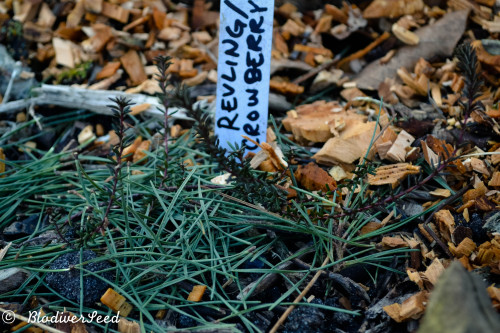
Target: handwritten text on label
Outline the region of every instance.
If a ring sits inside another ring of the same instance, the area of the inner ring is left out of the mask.
[[[215,132],[218,137],[223,148],[229,148],[229,144],[246,145],[248,150],[255,151],[258,147],[241,136],[245,135],[258,142],[265,142],[268,112],[270,68],[274,4],[274,0],[222,0],[221,6],[218,69],[217,100]]]

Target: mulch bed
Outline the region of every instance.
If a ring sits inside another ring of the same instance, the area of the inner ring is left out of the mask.
[[[466,1],[379,0],[355,2],[277,1],[275,5],[267,141],[256,154],[239,151],[229,156],[218,148],[211,133],[216,94],[219,5],[210,1],[102,1],[17,1],[0,1],[0,93],[0,232],[0,311],[13,310],[17,316],[14,323],[0,323],[2,330],[40,332],[52,329],[25,321],[32,310],[44,314],[121,314],[120,324],[53,324],[53,331],[101,332],[180,331],[187,329],[202,332],[401,332],[445,332],[451,323],[484,331],[499,329],[500,293],[500,109],[500,55],[498,3],[488,0]]]

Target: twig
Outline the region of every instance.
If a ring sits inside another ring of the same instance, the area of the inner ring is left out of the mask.
[[[10,80],[9,80],[7,88],[4,94],[3,100],[2,100],[1,104],[4,104],[8,102],[10,98],[11,91],[15,80],[19,75],[21,72],[21,66],[22,66],[21,62],[17,61],[11,74]]]
[[[258,295],[263,292],[269,289],[272,284],[279,278],[279,273],[270,273],[265,276],[262,280],[258,280],[251,283],[242,290],[236,297],[239,300],[246,299],[252,295]],[[287,270],[293,265],[293,261],[287,261],[275,267],[276,270]]]
[[[116,106],[112,106],[111,108],[116,114],[119,118],[118,128],[117,135],[119,139],[119,144],[118,149],[116,152],[116,164],[113,170],[113,183],[107,206],[104,215],[102,223],[96,228],[96,231],[106,229],[109,223],[108,218],[112,205],[115,199],[118,183],[121,178],[121,170],[123,167],[122,155],[125,148],[124,146],[125,134],[125,115],[129,112],[131,103],[130,101],[123,97],[119,97],[115,99],[111,99],[116,103]]]
[[[112,114],[108,106],[109,102],[109,98],[125,97],[133,101],[134,104],[150,104],[150,107],[143,113],[151,116],[157,118],[163,117],[164,113],[161,105],[156,97],[149,96],[142,94],[129,94],[121,91],[99,90],[92,90],[81,88],[53,85],[46,85],[44,84],[39,87],[33,88],[32,92],[36,97],[29,98],[5,103],[0,105],[0,113],[7,113],[28,108],[32,105],[36,106],[41,105],[53,105],[73,109],[85,109],[99,114],[108,115]],[[180,108],[169,108],[170,119],[190,120],[185,111]]]
[[[346,296],[352,295],[352,293],[356,293],[359,297],[369,302],[370,298],[366,291],[359,285],[349,278],[342,275],[338,273],[334,273],[329,271],[320,271],[322,277],[332,280],[336,285],[342,288]],[[296,265],[303,269],[312,269],[311,265],[303,261],[299,258],[294,258],[293,261]]]
[[[356,52],[350,55],[338,62],[337,67],[338,68],[339,68],[353,60],[363,57],[380,44],[391,36],[391,34],[390,33],[386,31],[367,46],[363,49]]]
[[[239,300],[248,298],[251,295],[258,295],[266,290],[279,278],[280,274],[278,273],[268,273],[262,280],[258,280],[251,283],[242,290],[236,297]],[[278,241],[276,244],[276,252],[279,252],[278,256],[284,256],[289,257],[294,256],[303,251],[308,247],[303,247],[298,250],[292,255],[286,247],[287,246],[281,242],[283,241]],[[296,259],[286,261],[278,265],[275,269],[278,270],[286,270],[290,268],[294,263]],[[309,251],[306,251],[298,256],[298,258],[302,257],[309,253]],[[309,265],[306,269],[312,269]]]
[[[297,85],[311,78],[323,70],[325,70],[331,67],[337,63],[341,58],[337,55],[335,58],[325,62],[319,66],[296,78],[292,83],[297,84]]]
[[[269,332],[270,333],[276,333],[279,328],[287,318],[294,309],[296,306],[309,291],[320,276],[323,272],[322,270],[319,270],[313,277],[306,287],[304,289],[294,301],[282,315],[273,327]],[[328,264],[329,260],[329,259],[328,255],[325,260],[323,262],[321,266],[322,267]]]

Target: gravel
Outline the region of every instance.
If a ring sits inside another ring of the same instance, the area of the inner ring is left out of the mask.
[[[76,302],[80,303],[80,269],[70,269],[69,271],[48,273],[46,277],[46,281],[50,287],[54,289],[64,297]],[[107,289],[109,284],[94,276],[84,274],[83,279],[83,304],[90,305],[98,301]],[[75,251],[60,256],[50,265],[50,269],[64,269],[80,263],[80,251]],[[89,263],[84,265],[85,269],[92,272],[97,272],[112,267],[108,261],[100,261]],[[82,254],[82,262],[88,261],[98,257],[96,253],[90,250],[84,250]],[[114,280],[114,273],[107,271],[98,275],[108,280]]]

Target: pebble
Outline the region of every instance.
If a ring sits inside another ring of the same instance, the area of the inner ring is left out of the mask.
[[[68,271],[47,273],[46,280],[47,284],[59,293],[64,297],[76,302],[80,302],[80,269],[72,269]],[[94,276],[90,275],[85,276],[84,272],[83,283],[83,304],[90,305],[98,301],[107,289],[109,284]],[[80,263],[80,251],[75,251],[69,253],[63,254],[50,265],[50,269],[64,269]],[[92,272],[96,272],[113,267],[106,261],[87,263],[84,268]],[[85,262],[97,258],[97,254],[90,250],[84,250],[82,254],[82,261]],[[108,280],[113,280],[114,275],[111,271],[107,271],[98,275]]]

